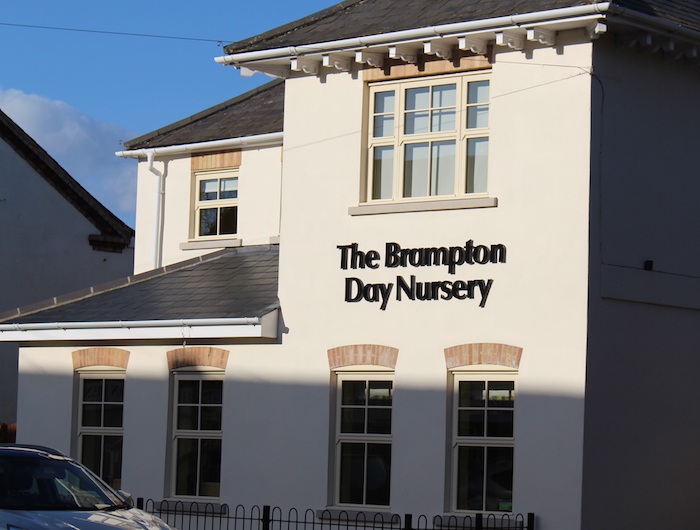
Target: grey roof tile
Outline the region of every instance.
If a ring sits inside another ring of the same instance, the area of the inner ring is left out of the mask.
[[[203,142],[278,132],[283,131],[284,91],[284,82],[276,80],[182,120],[155,131],[129,141],[124,144],[127,150],[168,146]]]
[[[253,37],[226,46],[224,50],[228,54],[325,42],[361,36],[374,35],[396,31],[519,14],[597,3],[593,1],[561,0],[350,0],[333,6],[298,20]],[[700,0],[615,0],[615,5],[649,15],[663,21],[681,25],[700,32]]]
[[[0,315],[0,322],[25,323],[82,322],[248,317],[263,316],[279,305],[277,296],[278,274],[278,245],[265,245],[229,249],[132,277],[77,293],[9,312]]]

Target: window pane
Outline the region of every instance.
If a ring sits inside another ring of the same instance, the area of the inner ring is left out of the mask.
[[[468,83],[468,104],[483,103],[489,103],[489,80],[482,80],[480,81],[474,81]]]
[[[365,408],[343,408],[341,411],[341,433],[365,433]]]
[[[202,381],[202,391],[201,404],[222,404],[222,395],[223,381]]]
[[[224,207],[220,209],[220,227],[219,234],[235,234],[237,231],[237,207]]]
[[[488,385],[488,407],[507,407],[512,408],[514,405],[515,394],[513,381],[491,381]]]
[[[405,124],[404,128],[406,134],[421,134],[431,132],[429,131],[430,119],[430,115],[429,111],[421,111],[419,112],[414,112],[406,113],[405,118]]]
[[[485,390],[486,386],[484,381],[459,381],[459,401],[458,403],[459,407],[485,407]]]
[[[389,505],[390,497],[391,452],[391,444],[367,444],[366,499],[364,503],[374,505]]]
[[[82,443],[81,462],[93,472],[99,475],[101,470],[100,466],[102,458],[101,456],[102,448],[102,437],[97,435],[83,435],[81,438]]]
[[[452,107],[456,106],[456,84],[449,84],[445,85],[433,86],[432,99],[432,107]]]
[[[221,440],[217,439],[203,439],[201,442],[201,453],[199,495],[217,497],[219,496],[220,488],[221,452]]]
[[[200,189],[199,200],[203,201],[206,200],[217,200],[218,184],[218,179],[213,179],[211,180],[204,180],[200,181]]]
[[[362,504],[363,500],[364,478],[365,467],[364,462],[365,444],[359,443],[341,443],[340,454],[339,500],[341,503]]]
[[[434,142],[432,145],[431,178],[432,176],[431,184],[430,195],[453,195],[455,191],[454,178],[455,180],[455,165],[456,149],[454,141],[446,141],[442,142]]]
[[[457,426],[458,436],[475,436],[484,437],[484,411],[464,410],[460,410],[458,413],[458,428]]]
[[[102,401],[102,394],[103,380],[99,379],[83,379],[83,402],[98,402]]]
[[[121,488],[122,447],[123,440],[122,436],[104,436],[104,446],[102,464],[102,472],[101,477],[109,485],[117,490]]]
[[[181,438],[177,440],[176,459],[176,480],[175,491],[176,495],[196,495],[197,477],[198,447],[198,439],[185,439]]]
[[[429,167],[430,169],[429,150],[429,143],[419,143],[417,144],[406,144],[405,149],[404,184],[403,197],[423,197],[428,195]]]
[[[124,394],[124,380],[104,380],[105,389],[104,402],[123,402]]]
[[[473,138],[467,140],[467,193],[485,193],[487,189],[488,153],[488,138]]]
[[[375,92],[374,111],[375,114],[385,114],[394,112],[395,100],[395,96],[394,91]]]
[[[384,137],[393,136],[394,122],[394,115],[381,115],[374,117],[374,124],[373,137]]]
[[[188,430],[197,430],[199,426],[198,416],[199,418],[199,407],[195,406],[177,406],[177,429]]]
[[[492,437],[513,437],[513,410],[490,410],[487,414],[487,436]]]
[[[214,208],[208,209],[199,209],[199,236],[217,235],[217,219],[218,209]]]
[[[371,381],[367,384],[369,385],[368,396],[368,404],[371,406],[392,406],[392,381]]]
[[[367,423],[367,433],[374,434],[391,434],[391,424],[392,412],[391,408],[369,408],[367,411],[368,418]]]
[[[366,381],[342,381],[342,405],[365,405],[365,395]]]
[[[200,430],[221,430],[221,426],[222,410],[221,406],[203,406],[201,409],[201,421]]]
[[[484,447],[465,447],[463,446],[458,448],[457,463],[457,499],[456,501],[457,509],[468,510],[483,510],[484,480]]]
[[[238,178],[225,178],[220,180],[220,199],[229,199],[238,197]]]
[[[487,465],[485,509],[489,511],[512,511],[512,506],[513,459],[513,447],[487,447]]]
[[[411,88],[406,90],[406,95],[405,110],[409,111],[411,110],[428,109],[430,104],[430,87],[420,87],[416,88]]]
[[[448,109],[446,110],[439,110],[433,111],[431,127],[432,127],[432,132],[449,131],[454,131],[456,127],[455,110],[453,109]]]
[[[372,186],[372,199],[391,199],[393,194],[393,177],[394,155],[394,150],[393,146],[384,146],[380,147],[375,147],[373,151],[374,155]]]
[[[199,389],[199,381],[193,380],[180,380],[178,386],[178,403],[187,404],[196,404],[200,402]]]
[[[98,427],[102,426],[102,405],[96,404],[84,404],[82,408],[82,426],[93,426]]]
[[[467,108],[467,128],[475,128],[488,127],[489,107],[480,105],[478,106],[472,106]]]
[[[103,427],[122,427],[123,409],[123,404],[104,404],[104,410]]]

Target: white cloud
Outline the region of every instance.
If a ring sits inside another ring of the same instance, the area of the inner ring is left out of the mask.
[[[120,142],[133,138],[136,133],[118,125],[101,122],[60,101],[50,100],[37,95],[26,94],[19,90],[13,89],[4,90],[0,88],[0,108],[39,144],[72,176],[102,203],[130,226],[134,226],[136,195],[136,161],[120,159],[114,153],[122,149]]]

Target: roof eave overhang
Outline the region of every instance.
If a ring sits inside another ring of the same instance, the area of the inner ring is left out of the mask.
[[[585,29],[590,39],[594,39],[607,31],[607,21],[623,24],[635,30],[654,31],[664,36],[669,36],[684,42],[683,52],[694,58],[698,50],[688,48],[689,44],[700,43],[700,33],[682,26],[661,20],[656,17],[623,8],[610,2],[602,2],[585,5],[457,23],[426,27],[347,39],[295,46],[235,53],[215,58],[218,63],[240,68],[243,75],[261,72],[271,76],[285,78],[295,74],[320,75],[326,68],[347,71],[356,63],[382,66],[383,60],[387,58],[413,62],[418,53],[447,58],[456,47],[479,54],[486,54],[489,45],[501,46],[513,49],[523,49],[528,40],[544,45],[555,46],[557,32],[572,29]]]
[[[72,322],[0,324],[0,342],[17,342],[21,343],[51,341],[110,341],[159,339],[163,340],[172,339],[259,338],[278,338],[278,310],[276,309],[260,317],[221,318],[217,319],[193,319],[133,321],[83,322]]]
[[[238,148],[239,149],[249,148],[250,149],[282,145],[283,137],[283,132],[274,132],[265,134],[242,137],[168,146],[128,150],[116,152],[116,156],[124,158],[141,158],[146,159],[150,156],[159,157],[184,155],[195,152],[204,152]]]

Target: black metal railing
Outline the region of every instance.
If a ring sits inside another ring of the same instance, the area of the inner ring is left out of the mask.
[[[489,529],[508,530],[536,530],[534,513],[520,514],[476,514],[432,516],[406,514],[402,516],[395,514],[372,513],[336,510],[309,510],[301,511],[291,508],[285,515],[281,509],[268,506],[254,506],[249,509],[239,505],[231,510],[227,504],[220,505],[182,502],[144,500],[140,497],[136,503],[137,507],[155,515],[179,530],[379,530],[485,530]]]

